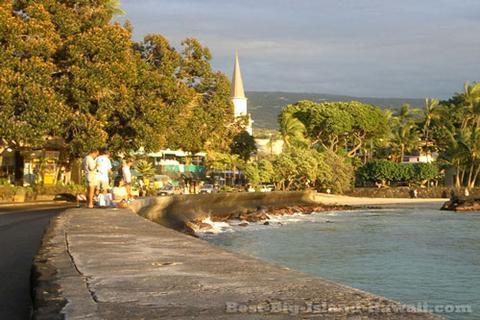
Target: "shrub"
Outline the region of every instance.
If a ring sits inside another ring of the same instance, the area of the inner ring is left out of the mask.
[[[379,183],[382,185],[387,185],[392,183],[425,184],[428,180],[432,180],[438,177],[439,171],[437,165],[430,163],[398,163],[385,160],[375,160],[367,163],[358,169],[356,174],[357,184],[363,185],[373,183]]]

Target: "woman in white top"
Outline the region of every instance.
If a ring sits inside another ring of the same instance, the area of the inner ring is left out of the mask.
[[[130,158],[122,163],[122,179],[124,183],[124,185],[127,191],[127,195],[129,200],[132,198],[131,191],[131,184],[132,180],[131,167],[133,163],[133,162]]]
[[[85,175],[87,187],[87,195],[86,193],[87,200],[87,204],[88,208],[94,208],[93,201],[95,189],[97,185],[97,164],[95,160],[99,154],[98,150],[94,149],[83,159],[82,166]]]

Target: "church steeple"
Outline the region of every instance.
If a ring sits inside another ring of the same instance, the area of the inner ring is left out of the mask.
[[[240,68],[240,66],[237,52],[235,52],[235,61],[233,74],[232,79],[232,85],[231,92],[232,98],[245,98],[245,94],[243,84]]]
[[[234,113],[235,117],[241,117],[248,116],[248,122],[244,129],[252,136],[252,126],[253,122],[250,115],[247,109],[247,99],[245,95],[242,78],[241,74],[239,61],[237,52],[235,52],[235,61],[233,73],[232,78],[232,85],[231,92],[232,100],[234,108]]]

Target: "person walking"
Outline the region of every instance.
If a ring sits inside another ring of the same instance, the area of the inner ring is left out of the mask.
[[[130,200],[132,199],[131,190],[131,184],[132,180],[131,167],[133,165],[133,161],[130,159],[123,161],[121,171],[122,169],[122,179],[124,183],[124,185],[127,191],[127,199]]]
[[[107,194],[110,187],[110,183],[109,179],[112,172],[112,165],[110,159],[110,153],[106,147],[96,159],[97,169],[97,185],[100,199],[102,196],[104,201],[99,201],[103,207],[107,201]]]
[[[85,175],[87,190],[86,196],[87,200],[87,204],[88,208],[94,208],[93,201],[95,189],[97,185],[97,166],[96,159],[99,153],[97,149],[93,149],[83,160],[82,164],[82,168]]]

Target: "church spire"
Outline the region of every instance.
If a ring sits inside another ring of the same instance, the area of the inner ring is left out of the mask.
[[[246,98],[245,96],[242,78],[241,75],[240,66],[237,52],[235,52],[235,62],[233,74],[232,79],[232,85],[231,92],[232,98]]]

